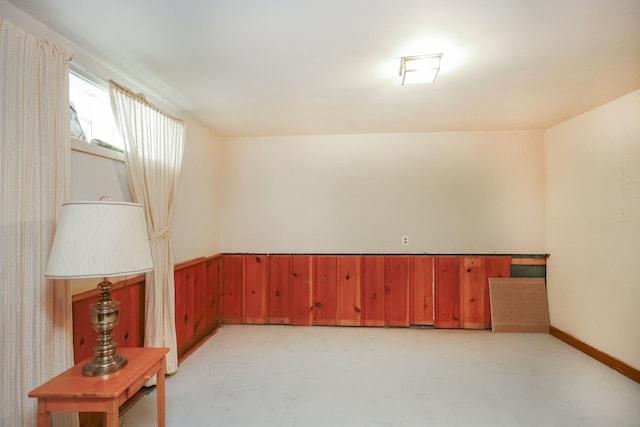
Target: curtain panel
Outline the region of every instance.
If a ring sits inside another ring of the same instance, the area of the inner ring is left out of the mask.
[[[69,171],[70,153],[68,67],[69,51],[29,34],[0,17],[0,213],[0,366],[3,385],[0,391],[0,426],[35,426],[37,422],[37,400],[28,398],[28,392],[73,365],[71,290],[68,282],[45,279],[44,272],[55,229],[57,212],[69,193]],[[77,425],[77,414],[62,413],[53,415],[54,425]]]
[[[146,274],[145,347],[168,347],[167,362],[167,374],[174,373],[178,368],[176,331],[175,324],[175,299],[173,259],[170,235],[170,226],[174,195],[181,168],[184,142],[184,122],[173,117],[147,102],[143,95],[136,94],[110,80],[110,96],[115,119],[125,143],[125,160],[133,199],[144,206],[154,267],[153,271]]]

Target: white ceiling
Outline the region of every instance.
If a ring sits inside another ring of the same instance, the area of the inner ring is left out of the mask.
[[[544,129],[640,87],[640,0],[152,0],[8,0],[83,49],[150,86],[158,85],[186,113],[216,133],[230,136],[407,132],[470,130]],[[401,86],[398,72],[400,56],[444,52],[441,71],[434,85]]]

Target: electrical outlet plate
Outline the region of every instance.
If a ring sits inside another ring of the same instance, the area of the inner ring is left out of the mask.
[[[409,246],[409,236],[405,236],[407,235],[403,236],[402,236],[401,240],[402,242],[402,246]]]

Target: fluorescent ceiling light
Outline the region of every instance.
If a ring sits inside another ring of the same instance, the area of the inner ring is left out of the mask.
[[[440,61],[442,56],[443,53],[402,57],[401,60],[399,75],[402,76],[402,85],[408,84],[433,83],[435,80],[440,68]]]

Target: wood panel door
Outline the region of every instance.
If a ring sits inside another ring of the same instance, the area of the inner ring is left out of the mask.
[[[246,255],[244,258],[244,280],[243,303],[243,311],[245,323],[250,324],[264,324],[266,321],[266,299],[267,257],[260,255]]]
[[[415,325],[434,325],[434,319],[433,292],[434,258],[431,256],[410,256],[410,270],[409,280],[410,298],[410,324]]]
[[[435,311],[434,326],[437,328],[460,328],[460,305],[459,274],[460,266],[459,257],[455,256],[436,256],[434,267],[434,305]]]
[[[291,270],[290,263],[291,257],[288,255],[269,255],[268,272],[268,323],[273,324],[289,324],[291,321]]]
[[[388,326],[400,327],[401,326],[409,326],[409,256],[386,256],[385,283],[385,315],[385,324]]]
[[[328,256],[320,255],[315,257],[314,274],[314,314],[313,316],[315,325],[325,325],[329,326],[336,325],[337,301],[337,256]]]
[[[308,326],[313,325],[313,302],[312,257],[307,255],[293,255],[291,258],[291,324],[295,325]]]
[[[486,283],[486,257],[480,256],[464,256],[461,261],[460,268],[460,327],[468,329],[484,329],[485,325],[485,297],[487,284]]]
[[[488,279],[491,278],[502,277],[506,278],[511,277],[511,256],[492,256],[487,258],[485,288],[485,329],[491,329],[491,308],[489,292]]]
[[[341,326],[359,326],[361,323],[361,314],[362,310],[361,299],[361,256],[349,255],[351,256],[342,256],[338,257],[337,301],[337,310],[336,323]]]
[[[362,324],[365,326],[385,326],[385,256],[362,256],[361,263],[361,280],[363,307]]]
[[[240,255],[225,255],[222,259],[221,283],[222,289],[222,322],[228,324],[240,324],[244,323],[243,314],[243,298],[244,294],[243,290],[244,274],[244,256]]]

